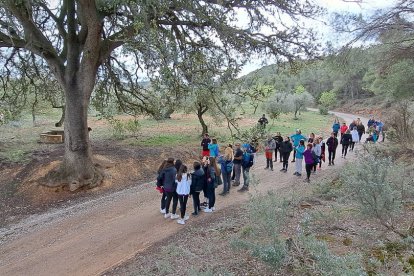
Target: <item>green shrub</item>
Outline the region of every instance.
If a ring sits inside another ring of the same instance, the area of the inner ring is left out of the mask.
[[[122,121],[113,117],[108,119],[108,121],[111,127],[112,132],[112,136],[116,139],[122,139],[126,137],[127,136],[133,136],[133,137],[137,136],[141,128],[141,126],[138,120],[134,118],[135,119],[130,119],[126,121]]]
[[[397,218],[402,210],[404,199],[412,198],[413,194],[413,183],[412,179],[406,176],[401,166],[397,165],[391,158],[383,158],[368,154],[367,156],[362,157],[355,163],[347,167],[341,177],[344,184],[344,191],[349,199],[356,202],[360,213],[367,218],[375,218],[385,227],[403,237],[407,236],[399,232],[394,224],[395,219]]]

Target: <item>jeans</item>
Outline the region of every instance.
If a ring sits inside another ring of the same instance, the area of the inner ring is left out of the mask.
[[[188,199],[188,195],[178,195],[178,197],[180,204],[180,210],[181,218],[183,219],[185,215],[186,211],[186,207]]]
[[[161,201],[161,209],[165,209],[166,207],[166,198],[167,196],[165,190],[162,194]]]
[[[166,192],[167,197],[166,202],[166,214],[170,213],[169,212],[169,209],[171,201],[171,199],[173,200],[172,213],[172,214],[176,214],[176,211],[178,203],[178,196],[176,192],[175,191],[173,192]]]
[[[235,182],[236,184],[240,184],[241,168],[241,164],[234,164],[235,174]]]
[[[229,192],[230,188],[231,184],[230,186],[231,180],[231,172],[222,171],[223,187],[223,191],[224,193]]]
[[[295,163],[295,172],[296,172],[300,174],[301,174],[302,170],[302,165],[303,159],[296,158]]]
[[[200,204],[200,200],[199,195],[200,197],[200,192],[193,192],[192,196],[193,198],[193,203],[194,213],[197,214],[199,213],[199,210],[201,210]]]
[[[244,186],[247,187],[249,186],[249,180],[250,182],[249,173],[250,167],[248,168],[242,168],[243,174]]]

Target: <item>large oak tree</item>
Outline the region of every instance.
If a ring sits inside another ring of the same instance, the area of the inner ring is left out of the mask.
[[[138,80],[141,74],[159,82],[161,87],[185,93],[180,84],[188,84],[188,72],[192,70],[187,58],[196,51],[222,55],[223,66],[242,63],[251,55],[271,56],[284,61],[312,55],[315,49],[313,34],[303,28],[300,18],[315,16],[320,10],[308,0],[208,0],[200,1],[178,0],[55,0],[0,0],[0,67],[3,83],[22,76],[10,69],[21,61],[37,63],[46,62],[50,77],[57,81],[64,93],[65,113],[64,129],[65,135],[65,154],[59,173],[63,183],[79,183],[79,187],[86,185],[96,185],[100,176],[93,163],[87,124],[88,107],[93,93],[113,93],[124,110],[139,109],[146,110],[152,92],[140,86]],[[95,87],[100,87],[99,91],[94,91]]]

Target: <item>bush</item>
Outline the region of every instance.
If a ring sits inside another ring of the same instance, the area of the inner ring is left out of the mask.
[[[350,200],[357,202],[360,213],[367,218],[375,218],[384,226],[388,229],[398,234],[402,237],[408,236],[396,229],[395,220],[401,212],[405,198],[413,196],[413,181],[404,175],[402,167],[395,164],[391,158],[384,158],[368,155],[360,158],[357,163],[348,167],[341,176],[344,186],[344,190]]]
[[[248,206],[248,213],[250,220],[249,231],[243,231],[243,235],[237,240],[233,241],[233,246],[247,250],[254,256],[279,270],[289,271],[286,274],[305,275],[365,275],[362,266],[361,260],[359,256],[336,256],[329,251],[325,242],[319,241],[313,236],[306,233],[308,231],[298,231],[297,235],[288,239],[283,238],[282,233],[285,230],[292,204],[284,200],[280,200],[276,194],[270,193],[264,196],[253,196]],[[306,228],[306,223],[297,229]]]
[[[327,107],[320,106],[319,109],[320,114],[323,115],[328,115],[329,113],[329,111]]]
[[[112,131],[112,136],[117,139],[122,139],[126,137],[127,136],[131,136],[136,137],[138,134],[141,128],[141,126],[138,120],[134,118],[135,119],[130,119],[124,122],[118,119],[112,117],[112,118],[107,119],[111,127]]]

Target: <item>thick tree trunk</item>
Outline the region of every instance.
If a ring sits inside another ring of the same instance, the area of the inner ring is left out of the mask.
[[[48,185],[56,188],[56,186],[69,185],[69,190],[74,191],[84,186],[92,188],[100,184],[103,178],[101,172],[94,166],[89,138],[89,134],[87,121],[88,115],[89,95],[88,91],[84,91],[80,86],[76,84],[65,86],[65,122],[64,120],[65,152],[61,166],[54,176],[54,181]]]

